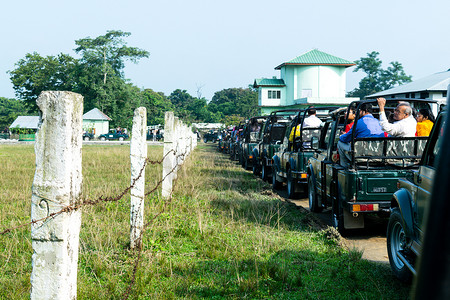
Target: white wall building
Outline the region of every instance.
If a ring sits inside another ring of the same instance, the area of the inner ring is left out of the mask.
[[[105,114],[98,109],[94,108],[83,115],[83,121],[82,128],[83,126],[83,131],[86,131],[94,133],[95,137],[99,136],[99,135],[108,133],[109,131],[109,121],[111,121],[111,118],[110,118]]]
[[[265,78],[255,79],[254,87],[258,89],[258,103],[262,114],[268,114],[272,111],[287,108],[292,108],[313,105],[338,105],[347,104],[360,98],[349,98],[345,97],[346,91],[346,68],[356,65],[354,63],[328,54],[315,49],[310,51],[278,66],[274,69],[280,70],[280,79],[274,77],[270,79]]]

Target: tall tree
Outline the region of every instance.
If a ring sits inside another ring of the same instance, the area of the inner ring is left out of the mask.
[[[105,35],[94,38],[93,39],[89,37],[77,40],[74,43],[78,46],[74,51],[82,55],[82,63],[89,66],[96,66],[101,72],[103,83],[106,84],[107,79],[107,75],[123,77],[124,62],[127,60],[137,63],[142,58],[146,58],[149,56],[149,52],[135,47],[127,47],[123,37],[129,37],[131,33],[118,30],[109,30]]]
[[[114,30],[110,30],[104,35],[93,38],[89,37],[74,41],[78,47],[74,50],[82,56],[79,61],[80,67],[80,71],[79,75],[80,79],[78,90],[85,98],[85,106],[89,109],[97,107],[109,115],[113,120],[113,125],[119,125],[120,119],[128,116],[122,116],[123,112],[121,109],[128,106],[130,101],[139,102],[137,99],[132,99],[123,96],[137,95],[131,91],[132,87],[126,82],[123,71],[127,60],[137,63],[141,59],[149,56],[149,52],[135,47],[128,47],[124,38],[129,37],[132,33]]]
[[[36,53],[28,54],[16,64],[16,68],[9,73],[17,96],[26,102],[33,112],[37,110],[35,101],[42,90],[67,90],[79,93],[84,96],[84,106],[86,111],[96,107],[103,111],[113,119],[112,125],[124,127],[131,123],[129,110],[134,110],[141,101],[141,92],[124,78],[124,71],[125,61],[137,62],[142,58],[150,56],[147,51],[137,48],[127,46],[124,38],[128,37],[131,33],[113,30],[108,32],[104,35],[94,38],[89,37],[75,41],[77,47],[75,51],[82,56],[79,60],[64,54],[53,56],[43,57]]]
[[[382,61],[378,58],[379,52],[373,51],[371,53],[367,53],[367,57],[364,57],[359,60],[355,61],[356,65],[354,72],[362,71],[367,74],[359,83],[359,87],[346,94],[351,97],[360,97],[361,99],[368,95],[388,89],[404,83],[411,82],[412,77],[405,74],[402,64],[396,61],[391,62],[389,67],[385,70],[381,67]]]
[[[36,52],[26,54],[25,58],[21,59],[15,64],[16,68],[9,72],[13,87],[18,98],[24,101],[31,113],[37,111],[36,100],[41,92],[47,90],[74,90],[77,86],[76,82],[77,80],[75,75],[78,65],[78,61],[66,54],[60,54],[56,56],[51,56],[43,57]]]

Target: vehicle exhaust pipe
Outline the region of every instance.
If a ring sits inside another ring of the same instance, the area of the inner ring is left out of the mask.
[[[356,217],[354,218],[358,217],[358,213],[354,212],[353,215],[353,217]]]

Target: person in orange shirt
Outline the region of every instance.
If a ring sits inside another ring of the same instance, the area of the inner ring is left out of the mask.
[[[416,120],[417,120],[417,126],[416,128],[417,132],[417,136],[429,136],[430,133],[435,121],[434,117],[431,112],[427,109],[423,108],[425,109],[419,109]]]

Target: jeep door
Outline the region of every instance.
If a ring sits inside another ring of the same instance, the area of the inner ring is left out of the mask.
[[[413,194],[417,216],[417,224],[421,232],[423,227],[423,218],[427,207],[431,198],[431,194],[435,172],[435,161],[440,150],[445,122],[444,118],[445,114],[441,114],[435,124],[430,136],[429,140],[422,158],[422,161],[418,171],[414,172],[414,182],[417,187],[417,191],[414,196]]]

